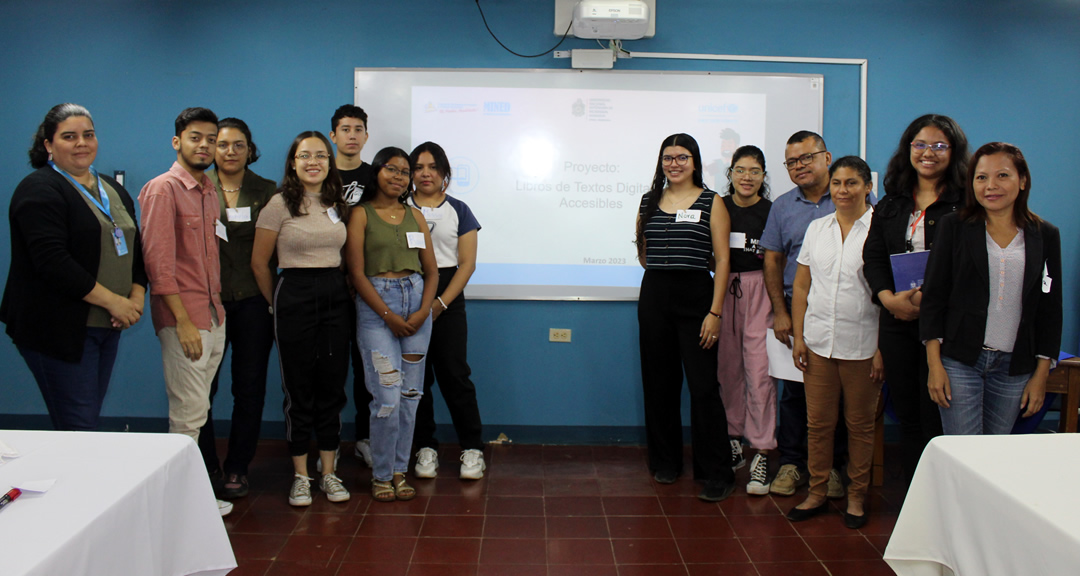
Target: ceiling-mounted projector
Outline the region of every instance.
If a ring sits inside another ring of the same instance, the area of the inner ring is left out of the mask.
[[[573,33],[577,38],[634,40],[644,37],[647,32],[651,15],[647,3],[639,0],[582,0],[574,7],[573,24]]]

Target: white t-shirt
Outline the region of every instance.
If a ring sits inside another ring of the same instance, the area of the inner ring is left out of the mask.
[[[407,204],[421,210],[429,228],[438,268],[443,268],[458,266],[458,237],[474,230],[479,230],[481,227],[468,206],[462,201],[447,195],[444,201],[438,207],[430,208],[417,205],[413,196],[408,197]]]
[[[821,357],[845,360],[864,360],[872,357],[877,349],[879,308],[871,302],[871,291],[863,272],[863,248],[871,222],[873,209],[869,208],[862,217],[854,223],[845,240],[841,238],[841,230],[835,214],[816,219],[807,228],[797,263],[810,267],[812,280],[804,322],[803,339],[810,350]]]

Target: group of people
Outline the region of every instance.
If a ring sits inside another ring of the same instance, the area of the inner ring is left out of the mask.
[[[249,491],[248,470],[259,440],[270,351],[277,344],[284,394],[286,436],[295,476],[287,499],[293,507],[312,504],[308,457],[313,439],[318,449],[319,488],[332,503],[351,498],[336,472],[350,356],[354,367],[354,394],[358,411],[356,455],[372,468],[372,497],[378,501],[410,500],[417,492],[405,480],[412,454],[417,451],[416,476],[434,478],[439,464],[431,390],[436,381],[446,399],[462,448],[460,478],[477,480],[485,475],[480,416],[466,355],[467,325],[463,291],[475,268],[479,224],[466,204],[447,194],[452,175],[450,162],[440,145],[426,141],[410,153],[391,147],[378,151],[370,165],[359,157],[367,138],[367,114],[358,106],[344,105],[333,114],[329,139],[317,130],[298,134],[289,149],[279,185],[249,169],[261,157],[247,123],[237,118],[220,119],[206,108],[187,108],[175,119],[175,164],[140,191],[141,222],[133,199],[119,182],[93,169],[98,146],[92,115],[82,106],[67,103],[53,107],[40,125],[29,153],[32,171],[13,192],[10,213],[12,262],[0,310],[0,317],[39,386],[54,427],[59,430],[96,430],[122,331],[140,321],[149,289],[151,318],[161,346],[171,431],[197,439],[223,516]],[[226,459],[218,459],[211,409],[223,356],[231,344],[234,405]]]
[[[856,155],[833,159],[820,134],[798,131],[786,142],[784,166],[796,187],[770,202],[764,153],[753,145],[738,147],[732,156],[723,197],[704,186],[698,143],[688,134],[674,134],[662,142],[651,187],[640,202],[636,231],[639,261],[645,269],[638,305],[649,466],[657,483],[674,483],[682,472],[681,385],[684,375],[690,392],[693,477],[703,483],[700,500],[722,501],[734,491],[735,470],[745,465],[743,442],[753,449],[747,493],[790,495],[809,483],[808,496],[787,513],[792,522],[804,521],[829,510],[828,500],[847,497],[843,523],[852,530],[865,525],[875,422],[884,381],[902,429],[904,475],[909,483],[927,441],[940,434],[1000,434],[1010,432],[1017,417],[1034,415],[1043,406],[1047,374],[1058,357],[1062,324],[1060,232],[1028,209],[1032,178],[1021,150],[1010,144],[992,141],[969,156],[967,138],[952,118],[931,114],[917,118],[904,132],[884,176],[884,199],[876,206],[870,167]],[[772,337],[787,345],[803,381],[784,381],[777,408],[777,381],[770,377],[766,340]],[[925,271],[910,285],[898,285],[893,272],[893,256],[929,251]],[[768,465],[775,449],[779,454],[775,474]]]
[[[55,429],[96,430],[122,330],[140,321],[148,288],[151,317],[161,345],[171,430],[197,439],[224,514],[249,491],[248,472],[260,434],[270,349],[277,345],[285,397],[283,409],[294,476],[288,499],[291,506],[311,505],[310,444],[316,442],[320,490],[334,503],[351,498],[336,472],[350,358],[358,417],[355,454],[372,468],[372,497],[380,503],[416,497],[405,476],[415,452],[415,477],[434,478],[439,464],[431,390],[439,382],[462,449],[460,478],[479,479],[484,473],[481,418],[466,356],[467,326],[463,290],[475,269],[479,224],[466,204],[448,195],[452,166],[441,146],[427,141],[411,151],[385,147],[367,164],[359,157],[368,137],[368,116],[359,106],[343,105],[332,117],[329,138],[318,131],[301,132],[289,147],[280,184],[259,176],[249,168],[260,156],[247,123],[200,108],[185,109],[175,120],[176,163],[140,191],[141,221],[124,186],[93,168],[98,144],[90,112],[72,103],[49,110],[28,153],[33,171],[14,190],[10,212],[12,258],[0,316],[39,386]],[[640,200],[635,241],[644,273],[637,307],[649,466],[657,483],[674,483],[683,470],[680,386],[685,376],[690,392],[694,477],[704,483],[699,499],[718,502],[732,494],[745,443],[753,450],[747,493],[791,495],[808,483],[810,494],[787,514],[797,522],[828,511],[828,498],[848,498],[843,522],[852,529],[864,525],[880,386],[886,381],[903,433],[903,465],[908,481],[928,440],[938,434],[1008,433],[1019,413],[1034,414],[1044,403],[1046,378],[1060,347],[1062,294],[1059,232],[1028,209],[1032,178],[1021,150],[1001,142],[986,143],[969,158],[967,139],[955,120],[934,114],[918,117],[904,132],[884,176],[885,197],[874,209],[870,168],[855,155],[834,160],[820,135],[802,130],[787,139],[784,165],[795,188],[771,201],[764,152],[751,144],[734,150],[723,197],[704,186],[699,144],[686,133],[662,141],[650,190]],[[234,406],[226,460],[218,460],[211,409],[223,355],[231,344]],[[766,351],[768,331],[788,347],[804,381],[784,381],[779,402]],[[922,286],[896,285],[892,256],[930,250]]]

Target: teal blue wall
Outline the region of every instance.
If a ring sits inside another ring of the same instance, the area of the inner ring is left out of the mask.
[[[97,164],[104,171],[126,169],[129,190],[136,193],[147,180],[168,168],[175,156],[169,145],[174,117],[184,107],[198,105],[247,120],[265,157],[253,169],[278,181],[283,154],[295,133],[312,128],[326,131],[333,108],[352,100],[354,67],[569,68],[569,60],[516,58],[502,50],[485,32],[474,2],[467,0],[286,2],[282,1],[5,1],[0,4],[0,135],[0,281],[6,279],[10,248],[7,208],[11,191],[28,172],[25,150],[46,109],[64,100],[82,103],[94,114],[101,144]],[[933,111],[956,117],[975,146],[990,140],[1009,140],[1026,151],[1033,174],[1032,208],[1062,228],[1066,291],[1071,296],[1080,282],[1077,254],[1080,204],[1074,192],[1080,128],[1080,3],[1061,0],[1012,2],[813,0],[740,2],[712,0],[659,1],[655,39],[625,43],[630,50],[869,59],[868,162],[882,172],[902,129],[916,116]],[[470,352],[482,413],[492,433],[501,425],[558,426],[638,426],[643,424],[634,303],[602,303],[470,301]],[[651,60],[619,60],[618,69],[712,70],[817,73],[826,75],[825,136],[835,155],[858,153],[858,76],[856,67],[744,64]],[[148,319],[125,334],[103,415],[120,418],[163,418],[167,407],[158,344]],[[539,52],[553,45],[553,0],[482,0],[493,29],[519,52]],[[9,338],[0,337],[0,414],[39,415],[46,411],[30,375]],[[1077,350],[1077,298],[1066,297],[1063,349]],[[280,380],[273,360],[265,419],[280,422]],[[573,328],[572,345],[547,343],[548,327]],[[562,48],[596,48],[595,42],[569,38]],[[230,401],[223,393],[215,406],[227,418]],[[372,118],[370,129],[378,132],[382,119]],[[788,187],[781,171],[775,187]]]

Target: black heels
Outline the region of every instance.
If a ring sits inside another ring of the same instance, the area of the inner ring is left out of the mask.
[[[817,507],[806,509],[792,508],[788,513],[786,517],[792,522],[803,522],[828,511],[829,503],[827,500]]]

